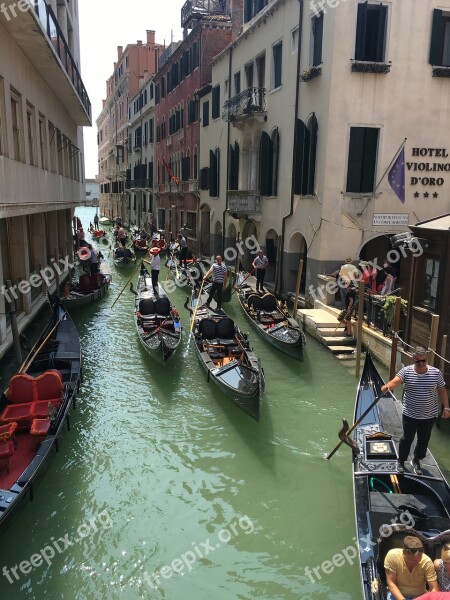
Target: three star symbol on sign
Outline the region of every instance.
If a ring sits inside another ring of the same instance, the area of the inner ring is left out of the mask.
[[[430,195],[429,191],[422,194],[424,198],[428,198]],[[420,194],[417,190],[414,194],[415,199],[420,197]],[[438,198],[439,193],[435,192],[432,194],[433,198]]]

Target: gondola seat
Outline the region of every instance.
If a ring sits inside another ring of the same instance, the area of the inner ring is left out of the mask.
[[[8,400],[8,405],[31,402],[35,399],[34,383],[35,378],[27,374],[16,374],[10,379],[7,392]]]
[[[49,412],[52,408],[53,405],[58,411],[61,405],[61,401],[57,401],[53,400],[54,401],[40,400],[42,401],[33,402],[31,407],[30,414],[31,421],[37,418],[48,418]]]
[[[213,341],[216,337],[216,322],[212,319],[202,319],[199,324],[199,332],[204,340]]]
[[[248,308],[252,308],[255,310],[261,310],[262,306],[262,300],[260,296],[256,294],[250,294],[247,300],[247,304]]]
[[[17,423],[15,422],[11,422],[5,425],[0,425],[0,442],[2,442],[10,440],[14,440],[15,436],[15,432],[17,428]]]
[[[91,276],[87,275],[88,274],[84,274],[79,277],[79,287],[82,292],[90,292],[92,288],[91,281]]]
[[[8,404],[0,415],[0,423],[3,425],[8,425],[14,422],[17,424],[17,429],[20,430],[28,429],[31,422],[31,414],[32,402],[28,402],[24,403]]]
[[[45,401],[55,403],[61,403],[63,395],[63,382],[60,373],[56,370],[48,370],[39,376],[35,378],[36,396],[36,401]]]
[[[91,284],[91,288],[93,289],[97,289],[101,287],[103,282],[103,279],[101,274],[99,273],[95,273],[90,276]]]
[[[30,434],[33,440],[33,444],[35,451],[42,442],[46,437],[50,428],[51,424],[51,419],[44,417],[46,418],[34,418],[32,422],[30,430]]]
[[[155,309],[156,313],[160,316],[166,317],[170,315],[171,311],[171,305],[169,299],[166,297],[161,297],[163,298],[158,298],[155,303]]]
[[[222,319],[217,322],[216,327],[216,336],[218,339],[222,339],[226,340],[233,339],[235,335],[235,326],[233,320],[227,317]]]
[[[13,441],[9,440],[0,442],[0,471],[5,470],[9,474],[9,461],[10,457],[14,454],[14,446]]]
[[[146,240],[140,239],[139,240],[135,240],[135,245],[139,247],[140,248],[144,248],[148,245],[147,244]]]
[[[140,300],[138,309],[140,313],[143,317],[150,315],[154,315],[156,311],[155,308],[155,304],[153,300],[151,299],[145,298]]]
[[[265,312],[270,312],[270,313],[276,310],[277,310],[277,301],[274,295],[269,293],[266,293],[261,299],[261,309]]]

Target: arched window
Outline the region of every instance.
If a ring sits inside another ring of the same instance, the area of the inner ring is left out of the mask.
[[[260,143],[260,191],[262,195],[269,196],[276,196],[277,192],[277,177],[278,165],[279,143],[279,137],[278,128],[275,128],[270,137],[266,132],[262,132]]]
[[[239,190],[239,168],[240,152],[239,145],[237,141],[235,141],[234,146],[230,143],[229,150],[229,169],[228,186],[230,190]]]
[[[296,135],[295,173],[294,193],[302,195],[312,195],[315,191],[315,176],[318,123],[315,113],[311,113],[305,125],[301,119],[297,119]]]

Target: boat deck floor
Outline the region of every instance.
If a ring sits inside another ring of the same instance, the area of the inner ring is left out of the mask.
[[[27,432],[16,432],[16,440],[17,446],[13,454],[9,459],[9,472],[8,474],[4,468],[0,473],[0,489],[6,490],[11,488],[11,487],[19,477],[24,470],[30,463],[36,453],[33,442],[32,436]]]

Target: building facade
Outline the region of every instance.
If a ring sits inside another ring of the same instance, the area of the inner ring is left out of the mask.
[[[147,30],[146,44],[139,39],[136,44],[128,44],[124,51],[122,46],[118,46],[118,58],[114,65],[114,72],[106,83],[106,98],[103,102],[103,108],[97,119],[98,139],[98,160],[99,164],[97,181],[100,185],[100,208],[102,213],[112,218],[119,216],[125,221],[127,220],[127,197],[125,192],[128,164],[128,126],[131,114],[129,103],[129,98],[135,96],[140,86],[140,79],[156,72],[158,64],[158,60],[164,49],[163,45],[155,43],[155,31]]]
[[[78,13],[78,2],[41,1],[23,10],[13,2],[5,2],[0,17],[0,279],[2,286],[0,297],[0,358],[12,343],[9,300],[15,300],[19,330],[24,329],[46,300],[47,285],[39,274],[54,261],[64,263],[67,257],[72,258],[72,217],[75,209],[84,199],[84,156],[82,126],[91,126],[91,106],[80,75],[80,59]],[[60,274],[55,269],[53,276],[48,278],[52,291]],[[68,271],[63,269],[61,277]]]

